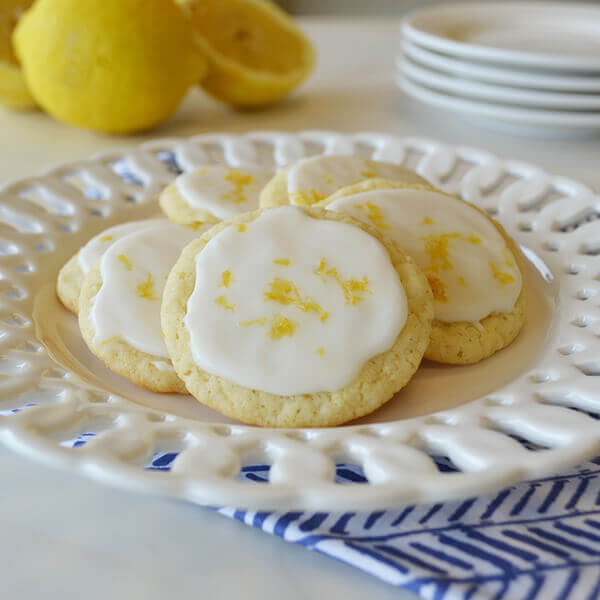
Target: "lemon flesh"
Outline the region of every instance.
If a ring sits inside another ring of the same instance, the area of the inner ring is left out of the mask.
[[[15,26],[21,16],[31,5],[34,0],[0,0],[0,104],[15,109],[25,109],[34,107],[35,103],[28,89],[12,46],[11,36]]]
[[[169,0],[38,0],[17,25],[13,38],[16,54],[22,65],[28,85],[35,99],[46,111],[58,119],[77,126],[105,132],[128,133],[152,128],[172,114],[192,84],[196,83],[206,70],[206,61],[194,45],[191,24],[180,9]]]
[[[209,62],[209,70],[201,85],[211,95],[224,102],[240,108],[262,106],[278,101],[308,76],[314,67],[315,55],[312,44],[286,13],[273,4],[264,0],[177,0],[192,20],[196,42],[206,55]]]

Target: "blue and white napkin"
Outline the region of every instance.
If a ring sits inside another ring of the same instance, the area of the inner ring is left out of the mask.
[[[492,495],[456,502],[411,506],[397,510],[377,511],[369,513],[289,512],[285,513],[244,511],[226,508],[218,511],[289,541],[338,559],[394,585],[409,589],[426,600],[600,600],[600,457],[582,467],[563,474],[518,484]],[[338,464],[337,477],[340,482],[359,482],[365,480],[358,468]],[[266,480],[267,465],[244,468],[243,476],[254,481]],[[157,468],[167,468],[175,455],[161,455],[153,461]]]
[[[222,508],[217,511],[293,543],[335,558],[377,577],[390,584],[408,589],[425,600],[600,600],[600,457],[579,468],[562,474],[517,484],[493,495],[452,502],[404,507],[399,509],[366,513],[346,512],[259,512]],[[337,465],[337,479],[341,484],[366,482],[360,468],[349,465]],[[258,483],[267,481],[269,465],[256,465],[243,468],[242,477]],[[147,469],[168,471],[177,453],[155,454]],[[94,434],[90,432],[71,442],[73,446],[83,445]],[[453,466],[440,457],[438,466],[442,470],[453,470]]]

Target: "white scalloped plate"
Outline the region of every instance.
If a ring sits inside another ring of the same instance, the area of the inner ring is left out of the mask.
[[[600,201],[586,186],[515,161],[502,161],[485,152],[465,147],[452,148],[433,141],[368,133],[349,135],[326,132],[281,133],[259,132],[242,136],[204,135],[185,140],[167,139],[62,167],[0,188],[0,439],[17,451],[108,483],[208,504],[267,509],[374,509],[410,503],[439,501],[485,493],[525,478],[538,477],[580,463],[600,452]],[[379,411],[350,426],[319,430],[270,430],[236,424],[185,396],[152,394],[108,372],[83,346],[74,317],[58,305],[53,288],[58,269],[88,238],[114,223],[155,214],[157,192],[179,172],[207,163],[286,165],[302,156],[321,152],[361,154],[414,167],[433,183],[480,206],[499,219],[522,246],[529,262],[530,307],[526,327],[513,345],[486,361],[469,367],[447,367],[425,363],[411,383]],[[359,464],[369,482],[343,485],[334,481],[335,463]],[[270,464],[268,484],[240,480],[240,467],[257,463]],[[178,454],[168,472],[147,469],[154,456],[166,452]],[[82,435],[87,442],[73,447],[72,441]]]

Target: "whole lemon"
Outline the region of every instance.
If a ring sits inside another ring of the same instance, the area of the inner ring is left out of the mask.
[[[13,36],[14,47],[32,94],[41,107],[58,119],[77,126],[106,132],[127,133],[151,128],[167,118],[177,107],[191,85],[197,82],[206,70],[206,61],[194,45],[191,24],[172,0],[38,0],[19,22]]]
[[[13,109],[26,109],[35,107],[35,103],[28,90],[22,73],[12,47],[11,38],[13,30],[21,16],[31,5],[33,0],[0,0],[0,104]]]

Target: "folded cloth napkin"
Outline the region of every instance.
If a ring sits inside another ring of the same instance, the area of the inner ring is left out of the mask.
[[[215,509],[221,513],[289,541],[338,559],[394,585],[409,589],[425,600],[600,600],[600,457],[582,466],[563,474],[525,482],[491,495],[454,502],[412,506],[368,513],[291,511],[286,513],[245,511],[228,508]],[[352,465],[337,465],[337,480],[342,484],[367,482],[360,468]],[[267,482],[269,465],[256,465],[243,468],[241,477],[256,483]],[[177,453],[161,453],[154,456],[147,469],[168,471]],[[443,458],[437,458],[439,470],[454,471],[453,465]],[[95,434],[90,433],[66,443],[75,446],[82,445]]]

